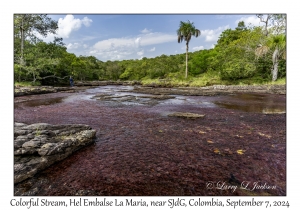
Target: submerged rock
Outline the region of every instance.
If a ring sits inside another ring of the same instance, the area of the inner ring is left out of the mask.
[[[138,96],[141,98],[146,98],[160,100],[172,99],[176,97],[175,96],[165,95],[152,95],[150,96]]]
[[[191,119],[199,118],[203,118],[205,115],[196,114],[196,113],[180,112],[175,112],[170,114],[167,116],[178,117],[179,117]]]
[[[14,128],[14,183],[17,183],[33,176],[40,171],[48,167],[54,163],[67,157],[74,152],[81,148],[94,142],[96,131],[89,126],[80,124],[64,125],[53,125],[45,123],[38,123],[29,125],[22,123],[17,123],[16,121]]]

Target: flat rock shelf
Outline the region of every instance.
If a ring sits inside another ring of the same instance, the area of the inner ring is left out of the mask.
[[[37,173],[43,170],[53,164],[67,157],[81,148],[94,142],[96,131],[87,125],[52,125],[45,123],[38,123],[29,125],[22,123],[17,123],[16,121],[14,129],[14,183],[20,182],[32,177]]]
[[[193,113],[183,112],[173,112],[175,113],[168,114],[168,116],[175,117],[179,117],[191,119],[202,118],[206,115]]]

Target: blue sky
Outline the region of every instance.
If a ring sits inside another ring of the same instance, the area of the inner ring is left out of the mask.
[[[188,14],[116,14],[105,15],[103,14],[70,14],[66,15],[50,14],[51,18],[58,21],[59,28],[56,36],[62,37],[67,48],[67,51],[76,55],[93,56],[103,61],[114,60],[141,59],[143,56],[149,58],[159,56],[163,54],[168,55],[183,53],[185,52],[185,43],[178,43],[176,32],[179,26],[180,21],[190,21],[194,23],[195,27],[201,31],[200,37],[193,37],[189,45],[189,51],[191,52],[203,49],[211,49],[216,43],[221,32],[229,28],[235,28],[238,22],[242,20],[247,24],[259,25],[259,19],[253,14],[240,14],[228,15],[216,14],[218,15]],[[49,35],[44,41],[53,41],[53,35]]]

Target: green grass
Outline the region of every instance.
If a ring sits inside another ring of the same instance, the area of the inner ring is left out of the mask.
[[[140,82],[144,85],[154,84],[161,85],[179,86],[186,87],[184,86],[197,87],[201,87],[215,85],[286,85],[286,78],[281,78],[274,82],[265,80],[260,77],[255,77],[251,78],[232,81],[222,80],[217,72],[206,72],[195,77],[189,76],[185,80],[184,74],[174,73],[169,74],[165,79],[151,79],[148,77],[143,78]],[[37,86],[41,86],[40,82],[34,82],[36,83],[28,82],[15,82],[14,85],[24,87]]]
[[[263,83],[266,85],[286,85],[286,78],[282,78],[280,79],[279,79],[273,82],[272,81]]]
[[[285,85],[286,83],[286,78],[281,78],[274,82],[270,81],[267,80],[257,76],[252,78],[242,79],[234,81],[222,80],[220,76],[217,72],[207,72],[202,74],[195,76],[197,77],[189,76],[186,80],[183,74],[176,73],[172,73],[167,76],[166,79],[157,79],[143,78],[141,81],[143,85],[154,84],[161,85],[180,86],[201,87],[215,85]]]
[[[233,82],[233,85],[285,85],[286,83],[286,78],[281,78],[273,82],[274,81],[268,81],[270,80],[263,79],[260,77],[252,77],[254,78],[243,79]]]
[[[193,76],[189,76],[185,78],[184,74],[175,73],[171,73],[165,78],[167,79],[158,80],[160,79],[155,79],[143,78],[141,82],[142,82],[143,85],[152,84],[152,83],[159,84],[163,85],[168,84],[172,86],[184,86],[197,87],[201,87],[213,85],[227,85],[231,84],[227,81],[221,80],[221,79],[218,73],[214,72],[207,72],[202,74],[195,77]]]

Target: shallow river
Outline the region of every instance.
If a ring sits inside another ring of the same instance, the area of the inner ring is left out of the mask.
[[[132,86],[103,86],[74,93],[56,93],[16,97],[14,111],[14,121],[28,124],[41,122],[53,124],[87,124],[97,131],[97,138],[94,144],[76,152],[62,161],[51,166],[31,179],[15,185],[15,195],[88,195],[92,196],[99,195],[137,195],[141,196],[154,195],[182,196],[189,195],[197,196],[214,195],[286,195],[286,95],[256,94],[237,94],[218,96],[188,96],[176,95],[166,98],[160,98],[153,95],[134,93]],[[247,191],[238,189],[234,192],[215,189],[206,189],[209,181],[230,183],[232,174],[240,181],[248,181],[252,184],[258,182],[276,186],[276,190],[269,190]],[[190,112],[198,114],[205,114],[205,118],[192,120],[167,116],[173,112]],[[242,155],[235,151],[243,151]]]
[[[175,98],[155,101],[158,103],[150,103],[153,105],[161,106],[166,105],[196,105],[199,107],[209,107],[214,108],[218,107],[243,111],[246,112],[253,112],[270,114],[271,113],[285,113],[286,109],[286,101],[281,99],[286,97],[285,96],[281,96],[269,94],[240,93],[221,96],[189,96],[171,95]],[[36,99],[23,102],[22,105],[34,107],[37,106],[49,105],[57,103],[70,103],[81,100],[85,100],[98,101],[94,96],[101,95],[110,97],[105,100],[101,100],[101,102],[110,105],[139,105],[146,106],[150,104],[146,103],[154,100],[151,98],[146,98],[151,94],[143,94],[131,92],[134,88],[131,86],[102,86],[97,88],[87,89],[86,91],[63,97],[60,96],[56,97]],[[20,104],[16,104],[17,108]],[[135,97],[134,99],[129,97]]]

